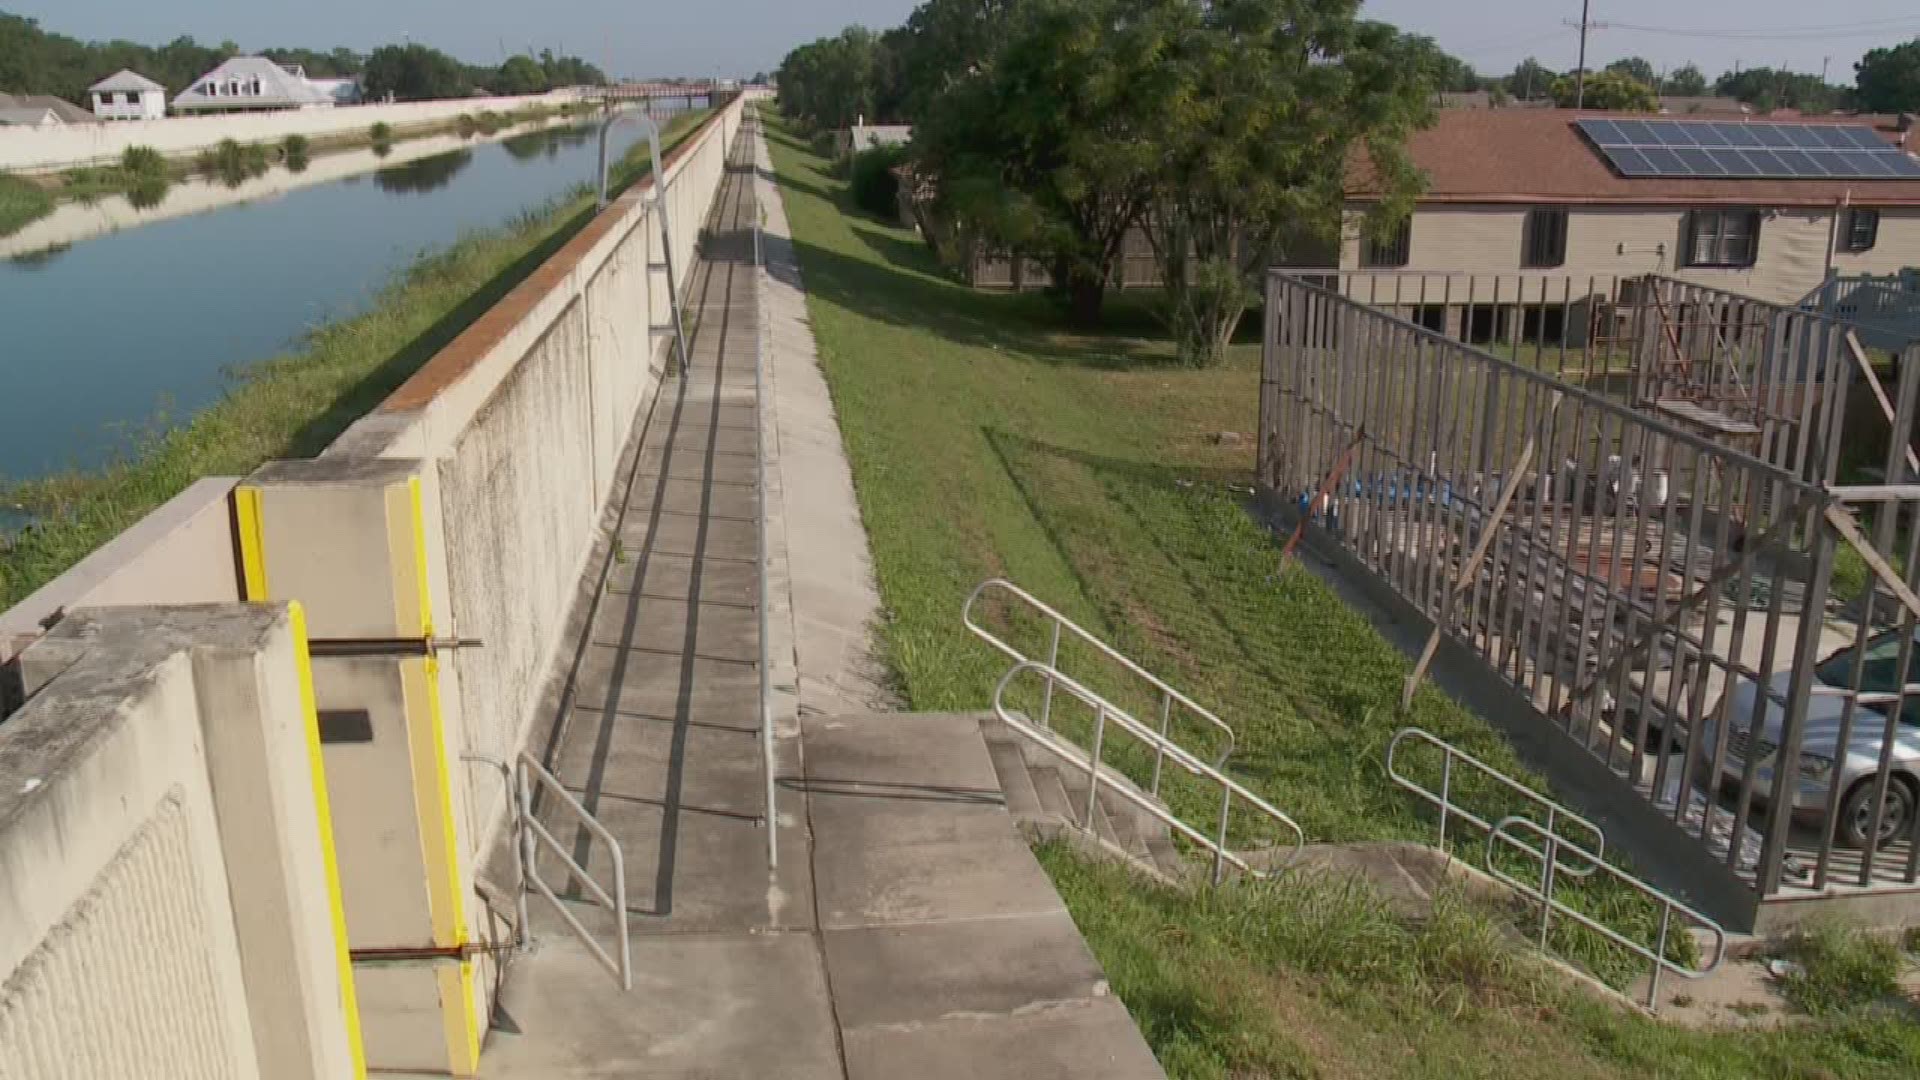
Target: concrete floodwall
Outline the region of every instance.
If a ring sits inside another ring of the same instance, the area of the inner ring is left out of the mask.
[[[19,703],[23,694],[15,662],[21,651],[40,638],[66,611],[114,605],[155,605],[238,601],[241,597],[229,499],[238,479],[215,477],[198,481],[51,582],[0,615],[0,719]]]
[[[344,934],[334,915],[337,890],[318,747],[309,742],[313,707],[304,676],[306,647],[298,613],[285,606],[210,605],[178,608],[126,608],[73,614],[20,658],[36,696],[0,728],[0,1077],[341,1079],[364,1074]]]
[[[396,131],[449,122],[462,115],[490,111],[502,113],[529,106],[555,107],[584,99],[580,90],[566,89],[539,95],[487,97],[199,116],[40,128],[0,127],[0,171],[35,173],[116,162],[128,146],[148,146],[169,157],[195,153],[229,139],[242,143],[278,142],[295,133],[309,138],[365,133],[374,123],[386,123]]]
[[[429,460],[439,493],[427,510],[443,545],[448,631],[487,643],[453,664],[464,752],[506,761],[528,744],[535,710],[599,524],[599,511],[614,486],[619,459],[638,412],[657,388],[672,351],[668,305],[661,260],[659,226],[647,204],[650,182],[628,191],[327,452]],[[669,155],[666,172],[675,271],[686,289],[708,210],[722,182],[727,151],[740,124],[743,105],[738,99],[707,120],[702,130]],[[469,763],[474,850],[482,850],[504,815],[504,793],[482,765]]]

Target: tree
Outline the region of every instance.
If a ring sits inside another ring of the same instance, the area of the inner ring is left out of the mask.
[[[849,126],[860,117],[872,114],[876,91],[875,83],[877,36],[865,27],[848,27],[836,38],[822,38],[789,52],[778,73],[780,99],[784,110],[812,128],[835,130]]]
[[[1669,73],[1662,88],[1665,94],[1687,97],[1705,96],[1708,92],[1708,84],[1701,70],[1695,64],[1687,64]]]
[[[1055,290],[1066,301],[1071,320],[1084,327],[1098,323],[1112,267],[1125,237],[1153,195],[1167,155],[1160,118],[1181,88],[1169,18],[1156,9],[1187,6],[1183,0],[1034,0],[1017,13],[989,68],[950,86],[935,98],[915,130],[916,165],[936,181],[939,208],[1001,248],[1044,257],[1051,265]]]
[[[1523,101],[1546,96],[1557,75],[1533,57],[1528,57],[1516,66],[1515,70],[1505,79],[1505,88],[1515,99]]]
[[[986,72],[994,56],[1010,37],[1016,16],[1030,0],[926,0],[909,15],[901,44],[900,62],[907,91],[904,104],[904,117],[917,121],[935,97],[969,75]]]
[[[1892,113],[1920,111],[1920,37],[1897,46],[1870,50],[1855,66],[1856,78],[1856,105],[1864,111]]]
[[[1604,70],[1611,73],[1620,74],[1651,87],[1657,86],[1659,81],[1652,63],[1644,58],[1636,56],[1620,59],[1607,64]]]
[[[1658,98],[1651,87],[1619,72],[1603,71],[1586,75],[1582,107],[1597,110],[1638,112],[1658,112]],[[1575,76],[1570,74],[1556,79],[1549,90],[1559,107],[1574,107],[1580,98]]]
[[[1842,102],[1843,91],[1822,81],[1818,76],[1771,68],[1754,68],[1724,75],[1716,82],[1716,92],[1735,98],[1762,112],[1767,112],[1777,108],[1789,108],[1808,113],[1830,112]]]
[[[1449,71],[1431,64],[1429,44],[1380,23],[1358,21],[1348,0],[1217,0],[1203,12],[1181,0],[1166,0],[1165,6],[1190,12],[1199,26],[1181,34],[1184,85],[1159,114],[1168,161],[1159,176],[1147,221],[1167,289],[1170,321],[1182,359],[1199,367],[1220,362],[1245,311],[1257,301],[1264,268],[1311,250],[1337,250],[1346,196],[1349,152],[1364,147],[1372,198],[1368,227],[1377,233],[1405,218],[1421,185],[1404,145],[1413,129],[1432,120],[1432,79]]]
[[[369,100],[378,100],[389,95],[401,101],[440,99],[467,96],[475,86],[466,68],[451,56],[416,43],[403,46],[383,46],[369,55],[364,72],[364,89]]]
[[[511,57],[500,66],[492,89],[501,94],[516,95],[541,93],[549,88],[547,77],[540,64],[531,57],[523,54]]]
[[[1469,92],[1481,89],[1481,80],[1473,67],[1466,62],[1445,52],[1430,36],[1407,34],[1401,36],[1399,47],[1403,61],[1417,65],[1433,91]],[[1316,0],[1306,0],[1310,5]]]

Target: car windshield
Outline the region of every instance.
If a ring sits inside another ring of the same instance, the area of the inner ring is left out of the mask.
[[[1863,692],[1895,693],[1902,685],[1901,652],[1902,636],[1898,630],[1889,630],[1866,641],[1859,688]],[[1822,684],[1844,688],[1852,686],[1854,662],[1861,651],[1849,646],[1830,655],[1816,667],[1816,677]],[[1907,698],[1902,710],[1903,718],[1911,722],[1920,716],[1920,693]],[[1910,658],[1909,666],[1916,669],[1906,674],[1909,680],[1920,681],[1920,665],[1913,665]],[[1885,704],[1876,707],[1882,712]]]

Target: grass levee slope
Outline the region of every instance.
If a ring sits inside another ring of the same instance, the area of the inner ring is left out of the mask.
[[[1381,754],[1396,728],[1414,722],[1508,770],[1523,772],[1506,743],[1477,718],[1431,688],[1418,694],[1410,718],[1396,708],[1408,661],[1311,573],[1279,564],[1275,541],[1246,511],[1257,403],[1257,343],[1240,343],[1222,368],[1185,369],[1145,308],[1122,306],[1105,335],[1067,333],[1044,297],[975,292],[950,279],[914,234],[860,213],[830,166],[799,133],[769,124],[774,160],[808,295],[808,312],[852,467],[885,610],[878,644],[911,709],[981,710],[1007,664],[964,631],[958,609],[970,589],[985,576],[1009,576],[1214,708],[1239,731],[1232,771],[1299,819],[1313,840],[1433,839],[1433,820],[1385,778]],[[1422,926],[1396,918],[1365,888],[1340,880],[1182,892],[1145,887],[1123,872],[1050,849],[1041,853],[1078,922],[1170,1074],[1177,1077],[1386,1076],[1897,1076],[1920,1066],[1920,1032],[1858,1010],[1790,1034],[1685,1034],[1593,1002],[1543,974],[1504,920],[1449,900]],[[1574,934],[1555,944],[1618,983],[1634,971],[1623,957]],[[1612,892],[1585,900],[1623,925],[1647,927],[1649,910]]]

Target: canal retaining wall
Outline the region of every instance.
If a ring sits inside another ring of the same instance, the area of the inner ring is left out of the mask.
[[[634,421],[660,387],[671,355],[664,248],[648,181],[624,193],[317,459],[271,463],[243,480],[206,480],[0,619],[26,705],[0,724],[0,1073],[17,1023],[35,1024],[31,1053],[80,1056],[96,1031],[117,1023],[114,1046],[150,1047],[142,1075],[335,1076],[351,1032],[374,1070],[474,1075],[501,960],[515,943],[517,882],[484,881],[476,871],[509,818],[512,764],[523,749],[540,750],[548,665],[574,632],[565,622],[627,460]],[[724,105],[669,157],[664,176],[676,278],[689,285],[705,214],[721,186],[743,104]],[[165,1002],[110,964],[109,943],[154,921],[152,979],[197,979]],[[87,606],[238,597],[255,603],[175,612]],[[344,946],[353,963],[330,995],[314,956]],[[181,1045],[176,1007],[193,1011],[191,1063],[153,1056]],[[220,628],[232,614],[271,621],[247,644]],[[248,679],[197,682],[218,660],[254,666]],[[302,610],[313,648],[281,635],[290,604]],[[258,866],[233,866],[228,836],[257,845]],[[308,1065],[268,1061],[297,1034]],[[248,762],[260,785],[248,790],[222,762]],[[115,913],[103,932],[75,936],[98,909]],[[308,779],[305,796],[286,790],[297,765]],[[320,849],[332,850],[338,890],[331,889]],[[205,970],[178,971],[187,955],[204,957]],[[285,986],[257,981],[277,966]],[[140,631],[157,617],[175,629]],[[157,863],[144,846],[166,841]],[[14,990],[54,987],[29,999]]]
[[[171,157],[194,154],[230,139],[240,143],[277,143],[294,134],[312,138],[365,133],[376,123],[386,123],[398,134],[414,128],[448,123],[463,115],[489,111],[503,113],[530,106],[552,107],[584,100],[582,91],[567,88],[539,95],[479,97],[443,100],[219,115],[171,117],[155,120],[65,125],[46,128],[0,127],[0,171],[28,174],[117,163],[126,147],[145,145]]]

